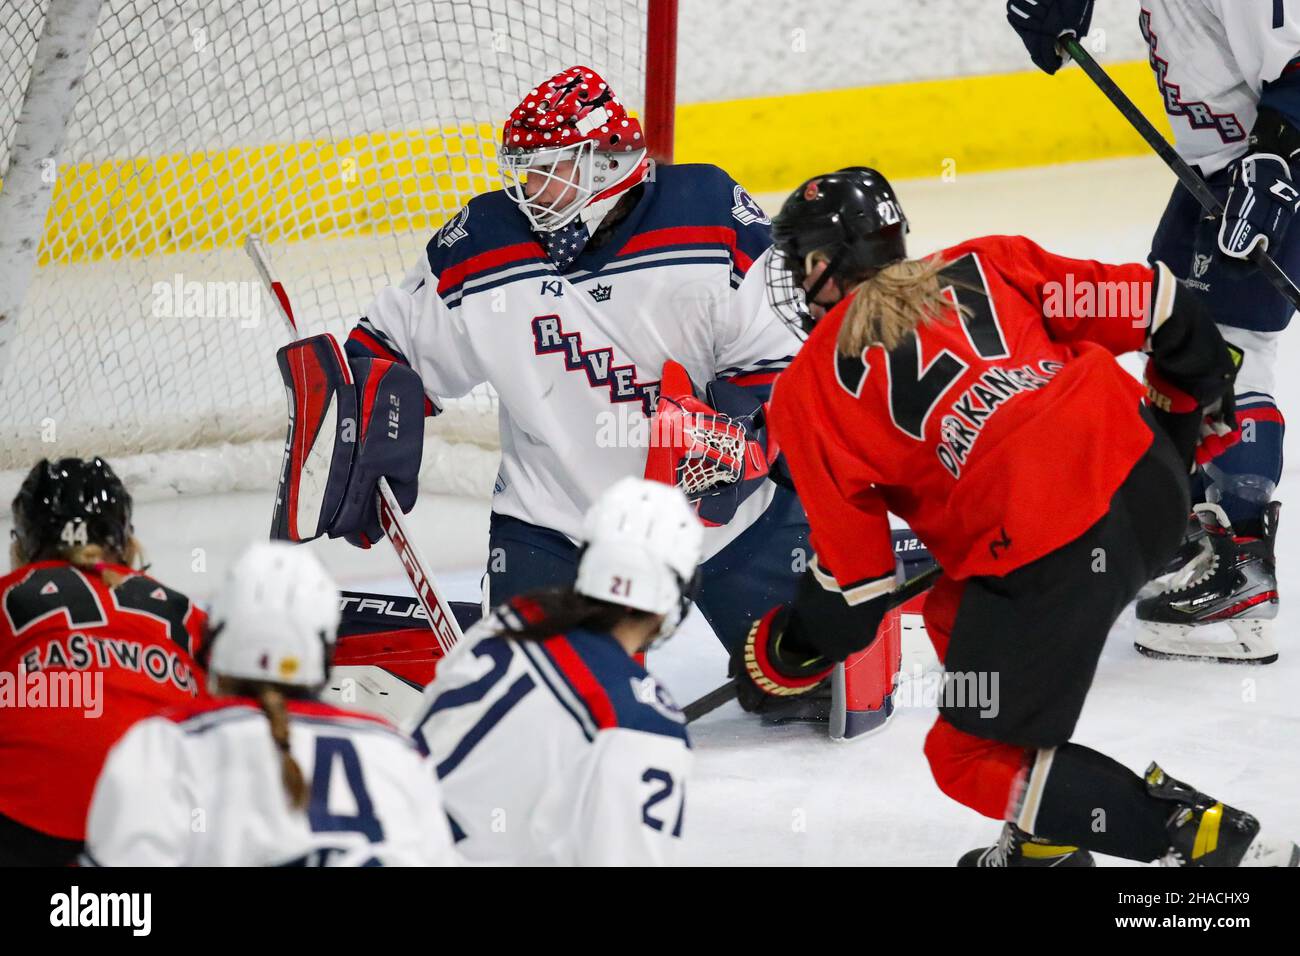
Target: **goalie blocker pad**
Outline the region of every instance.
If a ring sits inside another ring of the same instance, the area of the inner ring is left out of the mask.
[[[277,355],[289,407],[289,427],[271,537],[293,541],[307,541],[324,534],[345,539],[364,548],[383,536],[375,501],[379,478],[386,477],[403,513],[413,508],[418,490],[418,474],[422,454],[424,393],[418,375],[406,365],[379,358],[345,358],[331,335],[318,335],[285,346]]]

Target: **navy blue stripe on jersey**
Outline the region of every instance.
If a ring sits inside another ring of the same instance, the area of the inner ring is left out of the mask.
[[[521,699],[534,689],[536,685],[530,674],[523,674],[513,682],[507,690],[487,709],[482,717],[459,742],[448,757],[437,765],[436,771],[440,779],[444,778],[454,771],[488,732],[492,730]]]
[[[689,745],[683,716],[659,684],[623,648],[612,636],[583,630],[574,630],[565,635],[567,642],[598,683],[612,705],[617,726],[681,739]],[[557,665],[557,669],[579,699],[585,699],[580,690],[573,686],[563,668]],[[592,714],[593,720],[599,721],[598,715]],[[548,653],[543,645],[542,652]]]
[[[581,702],[581,698],[571,689],[539,646],[534,642],[525,640],[516,643],[533,666],[533,670],[561,706],[573,719],[588,741],[594,741],[596,730],[596,725]]]
[[[787,368],[793,360],[793,355],[788,355],[777,358],[764,358],[743,366],[732,366],[715,372],[715,378],[727,378],[764,371],[781,371]]]
[[[658,268],[669,268],[685,265],[724,265],[729,261],[725,256],[707,255],[701,255],[686,258],[664,259],[653,261],[638,262],[619,267],[609,267],[580,279],[569,278],[575,284],[589,279],[602,280],[610,276]]]
[[[449,309],[458,307],[466,296],[485,292],[521,281],[532,279],[554,279],[556,275],[554,268],[548,264],[540,264],[519,272],[511,271],[518,267],[519,263],[511,263],[499,269],[490,270],[476,276],[472,283],[467,282],[454,287],[442,296]],[[501,276],[493,280],[488,278],[495,275]]]
[[[446,814],[449,826],[454,843],[459,843],[467,837],[466,833],[449,811]]]

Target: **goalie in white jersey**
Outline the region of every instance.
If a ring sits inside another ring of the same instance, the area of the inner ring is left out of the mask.
[[[752,623],[775,604],[792,601],[800,578],[799,554],[808,554],[806,517],[792,489],[769,479],[780,467],[757,422],[772,383],[799,343],[767,306],[762,264],[770,246],[769,219],[751,197],[721,169],[707,165],[656,165],[647,155],[639,123],[591,68],[572,66],[527,93],[504,126],[499,156],[507,188],[477,196],[439,230],[402,283],[381,291],[345,342],[349,363],[393,362],[418,372],[427,412],[487,381],[498,393],[502,458],[493,498],[485,608],[535,588],[568,586],[575,579],[581,518],[601,492],[623,477],[647,477],[647,452],[666,359],[680,363],[700,397],[708,386],[709,407],[693,405],[691,439],[727,443],[729,422],[710,414],[715,409],[752,427],[750,448],[771,453],[729,455],[732,471],[716,476],[723,486],[689,491],[708,528],[697,605],[726,647],[741,645]],[[354,464],[350,485],[373,483],[377,472],[387,476],[404,508],[414,503],[418,455],[396,454],[380,465]],[[329,533],[366,546],[382,534],[372,508],[335,518]],[[372,501],[368,487],[348,487],[347,500]],[[358,390],[363,420],[370,412],[364,390]],[[684,455],[668,463],[669,470],[688,465]]]
[[[315,698],[327,678],[339,616],[339,594],[326,572],[307,550],[273,542],[254,545],[234,565],[210,611],[209,682],[217,696],[137,722],[111,750],[96,786],[87,824],[86,862],[110,866],[437,865],[457,862],[432,770],[407,737],[381,719],[318,702]]]
[[[684,718],[669,696],[632,656],[674,631],[689,604],[704,530],[679,490],[660,484],[628,477],[615,485],[592,507],[584,522],[585,543],[574,588],[539,592],[515,598],[478,623],[441,663],[412,734],[433,756],[459,852],[468,860],[489,863],[581,865],[653,865],[673,863],[683,833],[686,779],[692,761]]]
[[[1278,657],[1271,633],[1278,606],[1275,543],[1280,504],[1271,499],[1282,470],[1284,419],[1274,399],[1277,340],[1295,310],[1246,258],[1262,247],[1293,280],[1300,280],[1300,231],[1290,226],[1300,202],[1300,0],[1146,0],[1137,19],[1180,156],[1197,169],[1226,209],[1224,217],[1208,217],[1188,191],[1178,183],[1153,237],[1150,261],[1165,261],[1178,277],[1203,293],[1225,339],[1245,353],[1234,395],[1243,440],[1222,451],[1192,477],[1195,516],[1179,555],[1138,601],[1139,650],[1152,656],[1209,659],[1237,663],[1269,663]],[[1056,41],[1064,32],[1084,37],[1090,26],[1094,0],[1008,0],[1007,15],[1039,67],[1053,74],[1064,62]]]

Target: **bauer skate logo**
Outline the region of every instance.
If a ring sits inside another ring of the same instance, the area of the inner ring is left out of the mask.
[[[658,400],[659,381],[642,383],[636,380],[636,368],[634,364],[615,365],[612,347],[605,347],[587,350],[582,347],[581,333],[564,332],[559,315],[536,316],[532,323],[536,355],[563,354],[566,371],[583,371],[591,388],[607,388],[611,403],[637,402],[641,404],[643,413],[647,418],[651,416]]]
[[[449,248],[459,241],[467,237],[468,232],[465,226],[468,216],[468,207],[463,207],[456,216],[441,227],[437,234],[436,241],[437,245]]]
[[[1140,31],[1149,46],[1149,61],[1163,97],[1166,111],[1171,117],[1184,117],[1192,128],[1197,131],[1215,130],[1224,143],[1240,142],[1246,138],[1245,129],[1234,114],[1215,114],[1204,101],[1183,101],[1180,85],[1168,81],[1169,64],[1157,54],[1159,37],[1151,29],[1151,13],[1143,10],[1140,16]]]
[[[770,220],[759,205],[740,185],[735,185],[733,192],[732,216],[743,225],[750,225],[755,223],[768,224]]]

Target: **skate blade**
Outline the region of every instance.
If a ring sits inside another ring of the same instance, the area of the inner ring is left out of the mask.
[[[1134,639],[1134,647],[1144,655],[1155,659],[1205,661],[1230,664],[1263,665],[1275,662],[1279,655],[1272,638],[1272,620],[1236,620],[1196,626],[1150,622],[1140,622],[1140,635]]]
[[[1282,867],[1293,868],[1300,867],[1300,846],[1290,842],[1276,843],[1266,843],[1261,835],[1257,835],[1248,848],[1239,865],[1243,867]]]

